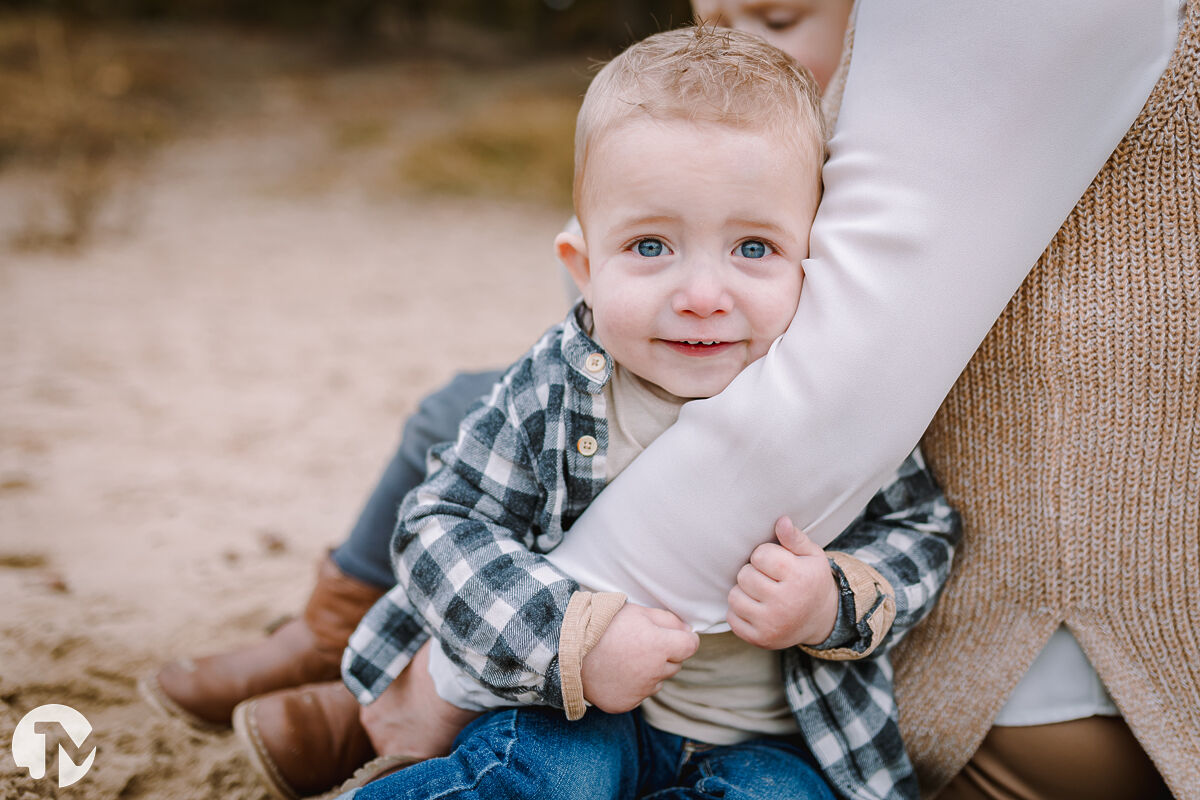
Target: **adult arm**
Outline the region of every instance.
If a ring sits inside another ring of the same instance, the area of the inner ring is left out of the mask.
[[[1137,115],[1176,45],[1178,0],[1071,0],[1067,2],[948,3],[937,0],[861,0],[857,14],[854,51],[825,175],[826,192],[812,231],[804,292],[791,327],[766,357],[744,371],[720,396],[686,405],[677,423],[646,450],[593,504],[550,558],[566,572],[592,588],[624,590],[633,603],[669,608],[701,630],[724,628],[725,598],[739,568],[779,514],[787,514],[821,545],[844,528],[912,448],[968,360],[1036,260]]]

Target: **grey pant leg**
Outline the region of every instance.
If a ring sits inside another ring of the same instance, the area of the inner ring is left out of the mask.
[[[331,555],[343,573],[386,590],[396,583],[390,561],[390,542],[396,523],[399,506],[405,495],[425,478],[426,451],[435,444],[455,439],[459,425],[469,408],[492,387],[501,375],[501,371],[457,374],[446,386],[423,399],[417,410],[405,425],[399,446],[364,506],[348,537]]]

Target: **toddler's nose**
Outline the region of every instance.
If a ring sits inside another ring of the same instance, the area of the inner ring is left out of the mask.
[[[674,293],[672,300],[672,307],[676,314],[692,315],[704,318],[727,312],[732,309],[732,298],[727,286],[721,277],[719,267],[711,264],[695,264],[683,272],[681,284]]]

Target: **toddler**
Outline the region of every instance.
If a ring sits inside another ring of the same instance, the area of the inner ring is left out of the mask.
[[[576,137],[575,205],[582,232],[559,234],[556,251],[582,291],[582,301],[511,368],[461,427],[457,442],[432,451],[430,478],[406,497],[393,546],[398,585],[368,614],[350,642],[344,674],[361,701],[370,701],[402,670],[431,633],[441,643],[427,651],[438,694],[461,709],[489,710],[461,731],[453,753],[403,770],[344,797],[590,797],[689,796],[830,798],[864,791],[915,795],[916,786],[896,728],[886,649],[928,611],[946,575],[959,525],[915,452],[851,527],[825,553],[783,517],[775,524],[776,541],[756,547],[729,594],[729,632],[697,635],[668,611],[625,604],[619,593],[586,591],[547,557],[591,501],[646,445],[673,423],[685,401],[713,396],[768,350],[787,327],[799,302],[809,229],[819,200],[824,131],[816,83],[793,59],[752,35],[709,27],[660,33],[630,48],[598,74],[582,103]]]

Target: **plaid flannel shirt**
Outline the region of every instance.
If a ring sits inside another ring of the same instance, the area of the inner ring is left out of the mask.
[[[604,387],[611,375],[612,361],[587,334],[588,310],[580,304],[514,365],[462,423],[457,441],[431,450],[429,478],[405,498],[393,543],[393,562],[399,582],[366,615],[350,639],[343,661],[343,679],[362,704],[371,702],[389,685],[430,635],[436,636],[451,659],[500,697],[516,703],[563,707],[557,657],[559,629],[570,597],[580,586],[544,559],[604,487],[607,428]],[[856,610],[849,583],[834,564],[841,600],[834,633],[818,648],[871,654],[858,660],[821,660],[793,647],[782,653],[787,698],[804,738],[835,791],[854,800],[919,797],[915,776],[899,733],[888,652],[895,643],[930,611],[945,581],[962,526],[915,450],[853,523],[827,549],[848,553],[878,570],[895,590],[896,618],[882,642],[874,642],[867,621],[873,609]],[[597,440],[596,453],[585,456],[575,444],[585,435]],[[603,371],[587,370],[588,358],[599,354],[606,360]]]

